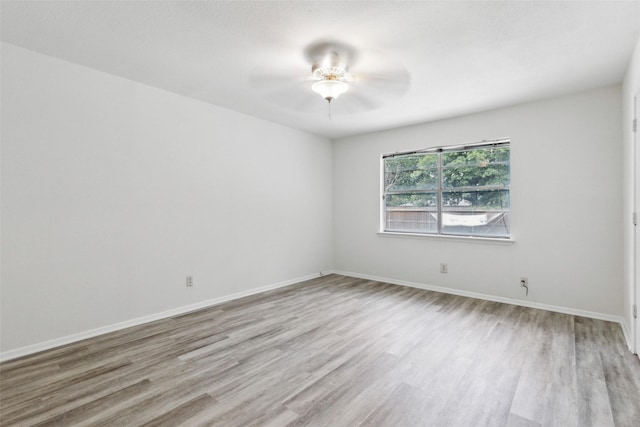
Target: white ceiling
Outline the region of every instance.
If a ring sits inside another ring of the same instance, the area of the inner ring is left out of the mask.
[[[640,31],[640,1],[615,2],[605,1],[553,2],[531,1],[459,2],[329,1],[1,1],[2,41],[258,117],[332,138],[439,119],[617,83],[621,81]],[[311,72],[302,52],[311,42],[326,39],[338,40],[359,50],[359,60],[351,66],[351,72],[388,75],[387,92],[376,85],[361,84],[333,102],[331,120],[326,103],[302,79]],[[363,96],[371,102],[364,105]]]

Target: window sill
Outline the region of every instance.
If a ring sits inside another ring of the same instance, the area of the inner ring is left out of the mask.
[[[458,241],[468,243],[492,244],[507,245],[515,244],[515,239],[511,238],[499,238],[479,237],[467,236],[445,235],[414,233],[388,232],[380,231],[376,234],[383,237],[417,238]]]

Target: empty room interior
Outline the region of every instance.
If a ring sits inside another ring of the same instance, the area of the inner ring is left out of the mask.
[[[640,109],[640,1],[53,1],[1,1],[1,154],[0,421],[1,426],[61,425],[122,426],[640,426],[640,329],[636,319],[640,291],[637,216],[640,183],[637,120]]]

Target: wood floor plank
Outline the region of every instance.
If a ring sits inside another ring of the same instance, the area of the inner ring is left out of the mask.
[[[215,400],[207,394],[202,394],[191,400],[141,425],[144,427],[172,427],[184,423],[209,406],[215,404]]]
[[[429,396],[428,392],[402,382],[381,404],[377,406],[363,422],[359,424],[362,427],[384,426],[405,427],[415,427],[429,425],[433,423],[433,418],[429,415],[428,411],[424,406],[424,402],[429,400]]]
[[[600,348],[610,343],[602,339],[606,333],[601,329],[602,323],[587,318],[575,317],[576,368],[579,424],[583,426],[600,426],[605,427],[615,425],[611,407],[608,397],[608,391],[600,352]]]
[[[64,425],[87,426],[309,426],[453,426],[640,426],[640,360],[627,351],[619,324],[337,275],[327,276],[126,329],[0,364],[0,426]]]
[[[497,323],[487,337],[486,346],[478,352],[471,365],[444,407],[437,416],[435,425],[468,425],[483,426],[506,425],[521,366],[522,354],[517,352],[510,354],[514,346],[516,330],[513,326]],[[468,407],[464,412],[456,409],[462,407]]]
[[[36,426],[47,426],[76,425],[85,420],[87,415],[100,410],[105,410],[112,407],[120,402],[126,401],[132,396],[134,396],[144,389],[149,389],[151,383],[147,380],[143,380],[135,384],[123,388],[104,397],[92,401],[86,404],[47,419],[34,425]]]
[[[634,396],[614,391],[609,392],[609,400],[611,405],[614,421],[616,426],[625,426],[634,427],[640,425],[640,397],[636,395]]]

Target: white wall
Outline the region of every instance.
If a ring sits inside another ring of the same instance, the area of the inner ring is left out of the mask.
[[[623,309],[622,241],[621,210],[622,206],[621,97],[619,85],[592,91],[421,125],[334,140],[334,182],[334,269],[341,271],[520,300],[621,317]],[[382,153],[490,139],[498,137],[511,137],[512,193],[512,225],[515,244],[474,243],[433,238],[388,237],[379,235],[380,157]],[[530,293],[526,298],[519,286],[519,276],[529,277]],[[448,262],[449,274],[439,274],[439,262]]]
[[[1,299],[1,348],[4,352],[215,298],[312,275],[332,267],[331,203],[331,141],[9,45],[2,44],[2,266]],[[195,288],[185,288],[185,275],[194,275]]]
[[[626,327],[631,336],[638,335],[638,331],[634,331],[634,324],[632,314],[632,307],[634,303],[633,278],[633,235],[637,232],[632,225],[631,216],[634,209],[633,203],[634,199],[633,171],[634,137],[631,126],[634,112],[634,97],[640,89],[640,39],[636,46],[624,78],[622,90],[623,114],[622,126],[623,132],[623,157],[624,161],[623,168],[623,214],[621,218],[624,230],[624,319]],[[635,183],[636,200],[640,200],[640,172]],[[640,154],[636,148],[635,154],[637,163],[640,167]],[[634,351],[639,351],[637,337]]]

